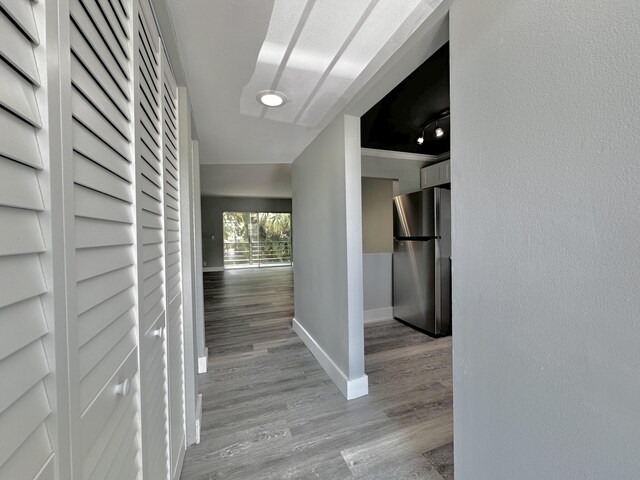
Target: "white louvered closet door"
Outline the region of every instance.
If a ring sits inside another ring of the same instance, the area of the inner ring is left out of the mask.
[[[132,153],[132,96],[133,82],[131,2],[125,0],[70,0],[72,143],[73,147],[77,302],[77,324],[70,319],[70,327],[77,325],[78,346],[80,438],[75,438],[74,447],[82,478],[95,480],[112,479],[128,480],[140,476],[137,461],[139,453],[138,394],[138,355],[136,342],[134,216],[134,173]]]
[[[148,0],[141,0],[138,15],[137,50],[137,65],[138,75],[136,95],[137,110],[136,147],[138,242],[138,257],[142,260],[139,272],[140,364],[141,386],[143,472],[145,480],[168,479],[167,390],[165,308],[164,209],[164,168],[162,154],[162,95],[160,42],[159,31]]]
[[[162,87],[163,123],[164,200],[166,285],[167,311],[166,317],[167,334],[168,387],[170,466],[171,480],[179,478],[181,463],[186,444],[184,421],[183,344],[183,335],[180,228],[178,141],[177,85],[169,65],[166,53],[163,51]]]
[[[0,430],[3,434],[0,443],[0,479],[52,479],[54,474],[53,453],[46,421],[52,411],[44,381],[50,371],[42,338],[48,334],[51,320],[46,318],[41,297],[48,291],[40,258],[46,247],[39,217],[45,206],[39,183],[43,163],[38,138],[41,120],[35,92],[40,86],[40,74],[34,50],[41,48],[31,0],[0,0],[0,119],[0,399]]]

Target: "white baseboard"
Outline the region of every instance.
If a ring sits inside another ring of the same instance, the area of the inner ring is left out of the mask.
[[[207,272],[215,272],[224,271],[224,267],[203,267],[203,269],[202,271],[206,273]]]
[[[367,324],[393,319],[393,307],[384,307],[386,308],[373,309],[364,311],[364,323]]]
[[[301,324],[294,318],[293,321],[293,330],[298,335],[344,396],[348,400],[354,399],[368,394],[368,378],[366,374],[358,378],[353,379],[349,379]]]
[[[202,394],[198,394],[196,404],[196,435],[195,444],[199,444],[201,439],[201,435],[202,415]]]
[[[186,448],[186,440],[184,434],[180,443],[180,448],[177,460],[172,476],[172,480],[180,480],[184,459]]]
[[[198,373],[200,374],[207,373],[208,357],[208,347],[205,347],[204,352],[204,356],[199,357],[198,360]]]

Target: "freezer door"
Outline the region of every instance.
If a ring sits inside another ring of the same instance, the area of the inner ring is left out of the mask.
[[[434,209],[435,207],[435,189],[428,189],[418,192],[394,197],[394,237],[410,237],[431,236],[435,235]]]
[[[393,316],[430,333],[437,334],[435,322],[435,298],[434,294],[435,284],[435,250],[436,240],[420,241],[402,241],[394,240],[393,267]]]

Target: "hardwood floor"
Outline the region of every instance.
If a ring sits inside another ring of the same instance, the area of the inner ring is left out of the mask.
[[[209,373],[200,376],[200,388],[203,395],[203,422],[200,444],[187,448],[182,474],[182,480],[245,479],[453,479],[451,360],[451,338],[434,340],[395,321],[379,323],[365,327],[366,371],[369,377],[369,395],[347,402],[290,327],[293,314],[293,285],[291,267],[258,270],[236,270],[205,274],[204,284],[207,345],[209,349]]]

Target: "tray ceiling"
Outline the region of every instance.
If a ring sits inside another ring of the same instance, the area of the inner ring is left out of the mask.
[[[201,162],[216,164],[290,163],[336,115],[369,79],[374,72],[365,68],[379,57],[391,55],[432,12],[442,0],[281,0],[261,1],[239,0],[214,1],[208,0],[169,0],[168,2],[189,89],[200,140]],[[270,109],[256,102],[256,94],[263,90],[279,90],[289,98],[284,106]]]

